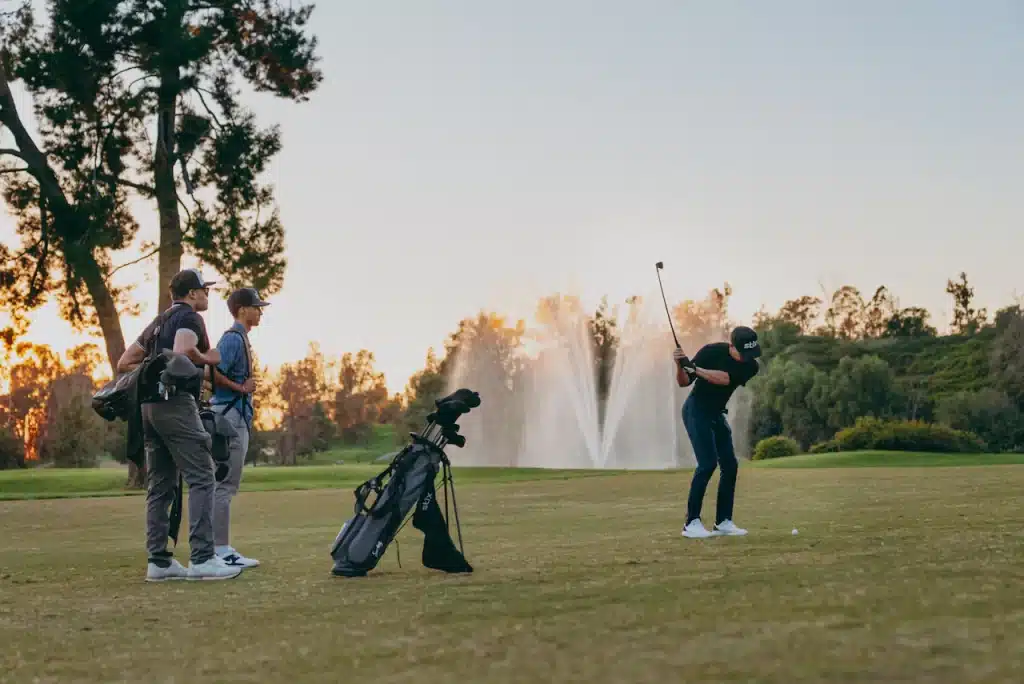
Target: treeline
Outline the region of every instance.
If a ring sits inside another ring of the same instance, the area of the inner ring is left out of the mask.
[[[1024,312],[1018,303],[1001,309],[990,318],[985,310],[973,308],[973,291],[963,273],[958,281],[947,282],[947,292],[953,297],[953,318],[949,334],[941,335],[929,324],[927,312],[920,308],[900,309],[884,288],[879,288],[871,299],[865,302],[853,287],[837,290],[823,316],[823,325],[816,325],[822,301],[807,297],[787,302],[776,314],[761,314],[756,322],[765,343],[765,369],[750,386],[754,397],[751,426],[753,441],[778,434],[792,437],[805,449],[822,448],[840,430],[853,426],[860,417],[931,422],[978,435],[992,451],[1024,450]]]
[[[866,298],[853,286],[843,286],[826,298],[804,296],[785,302],[777,312],[759,312],[754,319],[765,349],[762,372],[750,385],[749,434],[738,436],[747,445],[778,434],[793,438],[803,449],[826,448],[836,433],[864,418],[909,420],[938,424],[977,435],[990,450],[1004,451],[1024,449],[1024,310],[1016,303],[992,314],[974,307],[974,293],[964,274],[946,284],[954,304],[951,330],[940,335],[923,307],[902,307],[884,286]],[[368,349],[328,359],[314,343],[304,358],[271,371],[257,361],[257,417],[249,460],[296,465],[329,448],[372,444],[384,424],[397,436],[420,429],[436,398],[447,391],[457,369],[487,385],[475,387],[494,405],[501,405],[528,381],[532,359],[525,349],[551,334],[565,334],[566,320],[582,321],[593,358],[594,386],[600,402],[607,397],[621,338],[622,316],[604,299],[593,312],[584,312],[578,298],[554,296],[539,301],[535,328],[487,311],[459,322],[438,353],[428,350],[424,367],[410,378],[403,392],[390,395]],[[93,466],[106,454],[123,461],[124,425],[105,423],[89,409],[89,396],[107,379],[97,376],[104,357],[94,344],[70,350],[63,359],[47,347],[17,340],[10,329],[5,334],[4,380],[10,391],[0,398],[0,467],[16,467],[28,462],[70,466]],[[728,316],[729,285],[711,290],[703,300],[679,302],[672,311],[683,346],[692,351],[707,341],[723,339],[734,323]],[[522,416],[494,412],[481,432],[490,436],[514,429]],[[626,316],[635,315],[638,298],[630,298]],[[472,364],[487,364],[488,373],[473,372]],[[487,353],[463,354],[470,346]],[[506,463],[511,455],[495,454],[495,458]]]

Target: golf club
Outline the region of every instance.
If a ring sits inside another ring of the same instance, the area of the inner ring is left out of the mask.
[[[661,294],[672,333],[677,349],[681,349],[674,327],[671,314],[668,306],[664,291],[662,282],[660,277],[660,273],[664,266],[663,262],[660,261],[655,264]]]

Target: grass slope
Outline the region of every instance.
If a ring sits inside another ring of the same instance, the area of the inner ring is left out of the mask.
[[[752,535],[699,541],[680,538],[688,473],[634,473],[556,481],[467,483],[458,491],[464,536],[474,575],[446,576],[419,565],[420,534],[410,525],[401,532],[401,569],[393,545],[368,579],[331,578],[328,548],[350,507],[335,491],[245,492],[234,505],[233,542],[265,564],[230,582],[145,584],[141,502],[125,498],[0,503],[4,535],[0,557],[0,682],[329,682],[370,680],[396,683],[629,682],[951,682],[1024,682],[1024,569],[1024,511],[1019,504],[1024,467],[850,469],[840,478],[825,470],[748,468],[741,473],[736,518]],[[706,512],[713,508],[714,484],[706,500]],[[186,543],[175,554],[187,560]]]

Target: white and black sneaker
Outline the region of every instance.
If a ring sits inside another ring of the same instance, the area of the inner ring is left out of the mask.
[[[714,534],[717,536],[742,536],[748,534],[747,530],[737,527],[732,520],[726,520],[718,523],[714,526]]]
[[[151,561],[148,564],[146,578],[146,582],[158,582],[188,579],[188,570],[175,559],[170,559],[168,566],[164,567]]]
[[[259,566],[260,562],[256,559],[248,558],[238,552],[231,546],[223,553],[217,555],[228,567],[250,568]]]
[[[204,562],[199,564],[190,563],[188,570],[187,580],[221,580],[232,579],[238,576],[244,568],[236,566],[234,567],[226,565],[219,557],[214,556]]]
[[[705,528],[699,517],[690,521],[683,529],[681,533],[683,537],[692,538],[707,538],[713,536],[713,534]]]

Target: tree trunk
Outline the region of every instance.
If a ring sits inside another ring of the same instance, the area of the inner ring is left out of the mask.
[[[180,74],[176,68],[162,75],[159,100],[157,141],[154,162],[154,183],[159,214],[160,232],[160,248],[158,262],[159,311],[164,311],[170,306],[171,300],[169,289],[171,279],[180,270],[183,251],[180,219],[174,172],[176,140],[175,135],[177,100],[180,87]]]

